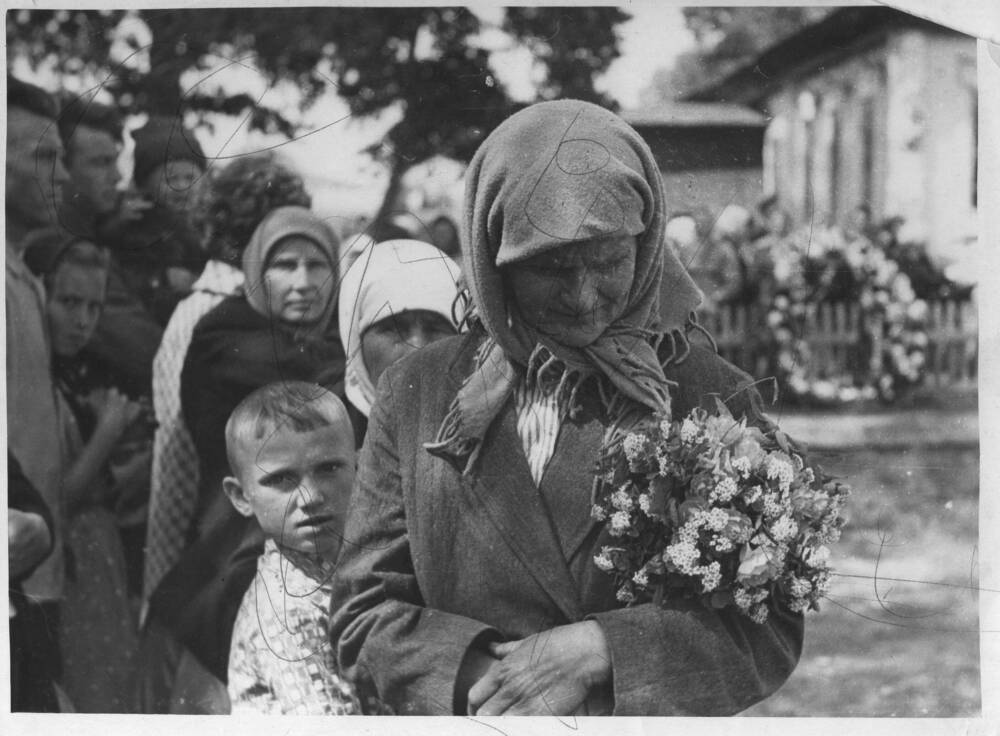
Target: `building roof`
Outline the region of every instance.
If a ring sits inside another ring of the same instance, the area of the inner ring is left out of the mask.
[[[621,111],[621,116],[633,127],[687,128],[710,127],[765,127],[768,119],[756,110],[737,104],[718,102],[677,102],[666,106],[641,110]]]
[[[958,33],[893,8],[865,6],[843,8],[835,11],[817,23],[810,25],[770,46],[754,59],[721,79],[704,86],[686,95],[683,99],[688,102],[733,102],[751,105],[758,103],[792,74],[796,73],[811,61],[823,58],[827,64],[837,57],[847,56],[861,44],[884,35],[887,31],[905,27],[922,27],[948,33]]]

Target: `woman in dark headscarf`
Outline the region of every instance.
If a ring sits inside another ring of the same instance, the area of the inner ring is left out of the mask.
[[[665,206],[659,172],[647,145],[621,118],[586,102],[562,101],[534,105],[508,119],[481,146],[468,170],[462,252],[475,313],[469,333],[435,343],[386,370],[372,411],[335,584],[332,635],[343,672],[401,713],[696,715],[736,713],[771,693],[787,678],[798,659],[802,638],[802,617],[779,610],[761,626],[732,611],[713,611],[685,598],[624,608],[616,601],[613,581],[592,562],[609,533],[590,516],[595,464],[633,427],[657,414],[684,415],[714,393],[737,415],[766,424],[751,378],[690,339],[700,331],[692,316],[701,296],[677,259],[663,244]]]
[[[337,239],[328,226],[305,207],[287,206],[272,210],[261,222],[243,253],[244,293],[227,298],[200,320],[194,331],[181,376],[181,400],[184,418],[199,455],[199,500],[192,524],[193,543],[162,580],[151,600],[151,614],[167,625],[219,682],[225,682],[231,633],[239,603],[252,575],[264,541],[255,522],[238,515],[221,492],[222,480],[229,472],[225,443],[225,424],[234,407],[255,389],[276,381],[301,380],[320,384],[343,395],[344,354],[336,328]]]

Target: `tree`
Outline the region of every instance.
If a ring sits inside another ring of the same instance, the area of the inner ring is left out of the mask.
[[[622,10],[612,7],[567,8],[551,7],[507,7],[503,28],[513,36],[526,44],[536,58],[546,69],[546,83],[539,96],[544,99],[576,98],[595,103],[616,111],[618,105],[614,99],[595,90],[593,83],[595,78],[608,70],[612,62],[620,56],[619,41],[615,28],[632,17]]]
[[[16,55],[36,65],[53,59],[59,73],[70,75],[86,70],[90,78],[98,78],[123,112],[176,115],[188,110],[248,115],[251,127],[292,136],[297,132],[286,111],[267,108],[250,94],[216,94],[199,85],[181,90],[182,75],[189,70],[207,70],[205,59],[212,54],[253,66],[270,83],[291,79],[301,92],[300,104],[305,107],[332,88],[346,101],[352,114],[365,117],[398,105],[403,115],[373,154],[383,157],[390,167],[389,186],[375,221],[386,219],[396,201],[403,175],[410,167],[437,154],[467,161],[487,134],[516,107],[491,69],[489,52],[474,43],[481,19],[467,8],[401,7],[389,8],[231,8],[124,11],[11,11],[8,17],[8,63]],[[629,16],[615,8],[512,8],[506,14],[503,29],[528,45],[548,71],[538,99],[573,96],[613,107],[614,101],[595,91],[592,82],[619,54],[614,27]],[[126,18],[141,18],[150,38],[122,31]],[[120,59],[123,34],[134,55]],[[144,54],[149,63],[135,63]]]
[[[706,85],[719,80],[750,61],[771,45],[807,26],[819,21],[831,12],[829,8],[807,7],[691,7],[682,9],[686,25],[695,38],[696,49],[679,54],[672,68],[656,74],[643,98],[660,103],[668,103]]]

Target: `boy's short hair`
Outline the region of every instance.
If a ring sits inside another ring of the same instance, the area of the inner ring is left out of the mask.
[[[287,428],[294,432],[307,432],[330,426],[342,421],[346,423],[348,431],[352,431],[349,416],[343,402],[333,393],[317,384],[300,381],[282,381],[269,384],[257,389],[239,403],[228,419],[225,430],[227,457],[232,474],[238,475],[239,460],[237,450],[240,444],[248,440],[258,441],[272,434],[280,428]]]

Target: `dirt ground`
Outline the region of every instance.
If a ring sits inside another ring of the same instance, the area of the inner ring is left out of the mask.
[[[829,473],[845,477],[854,490],[849,509],[850,523],[832,556],[832,565],[838,574],[821,611],[807,614],[805,646],[800,664],[786,684],[772,697],[743,713],[749,716],[950,717],[979,715],[980,703],[978,600],[977,588],[978,482],[978,451],[974,449],[913,449],[901,451],[828,453],[818,460]]]

